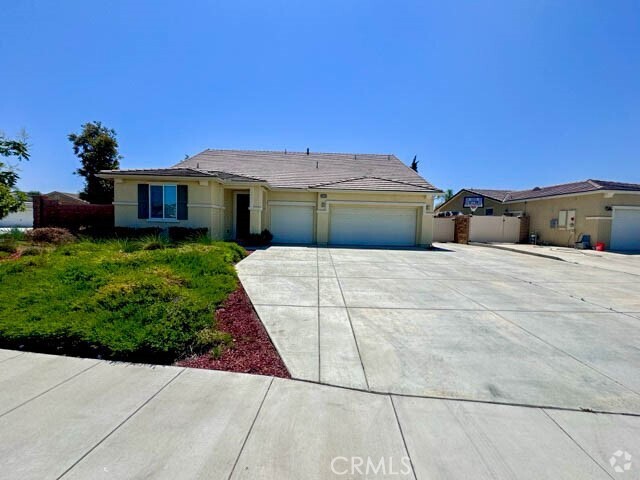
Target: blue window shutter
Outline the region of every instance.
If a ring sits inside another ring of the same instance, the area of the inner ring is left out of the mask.
[[[177,216],[178,220],[188,220],[188,206],[187,208],[188,200],[188,185],[177,185]]]
[[[149,184],[138,184],[138,219],[149,219]]]

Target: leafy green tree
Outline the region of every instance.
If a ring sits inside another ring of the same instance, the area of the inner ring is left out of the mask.
[[[454,193],[452,189],[448,189],[445,191],[444,200],[445,202],[449,201],[454,195]]]
[[[11,213],[24,210],[24,203],[27,199],[26,195],[15,188],[19,177],[16,166],[0,161],[0,219]],[[25,161],[29,159],[28,147],[26,134],[22,134],[20,139],[9,139],[0,131],[0,158],[14,158],[19,161]]]
[[[118,152],[118,144],[115,130],[103,126],[101,122],[89,122],[81,126],[83,130],[78,134],[72,133],[68,135],[68,139],[72,142],[74,154],[80,158],[81,166],[75,173],[85,178],[85,188],[80,194],[81,198],[91,203],[102,204],[109,204],[113,202],[113,185],[109,180],[101,179],[96,175],[102,170],[118,169],[122,158]]]
[[[443,204],[450,200],[454,195],[454,191],[451,189],[447,189],[444,193],[435,197],[436,201],[436,206],[442,205]]]

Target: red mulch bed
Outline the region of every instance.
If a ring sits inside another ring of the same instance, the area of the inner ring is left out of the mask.
[[[252,306],[248,297],[240,283],[237,290],[231,294],[216,312],[216,325],[217,329],[231,334],[234,340],[234,346],[224,352],[218,359],[214,359],[207,353],[182,360],[175,364],[184,367],[211,369],[272,376],[284,378],[291,378],[289,373]]]

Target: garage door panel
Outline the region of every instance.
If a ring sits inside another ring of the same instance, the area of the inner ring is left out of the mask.
[[[314,220],[314,208],[310,206],[279,205],[271,207],[271,226],[270,230],[273,235],[273,241],[276,243],[290,243],[309,244],[313,242]]]
[[[337,245],[379,245],[402,246],[412,246],[416,244],[417,207],[406,208],[386,207],[343,207],[337,206],[331,208],[330,217],[329,243]]]
[[[627,209],[614,207],[614,212],[612,224],[611,239],[611,249],[625,251],[640,250],[640,209]]]

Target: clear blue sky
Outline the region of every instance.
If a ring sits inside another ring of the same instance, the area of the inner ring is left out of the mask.
[[[11,136],[24,127],[30,135],[32,160],[23,165],[20,186],[25,189],[78,191],[82,180],[71,173],[78,165],[66,136],[86,121],[99,120],[117,130],[124,168],[167,166],[206,148],[270,149],[394,153],[407,163],[417,154],[422,174],[440,188],[480,187],[519,188],[590,178],[640,182],[640,1],[455,1],[451,2],[355,1],[158,1],[0,1],[0,130]]]

